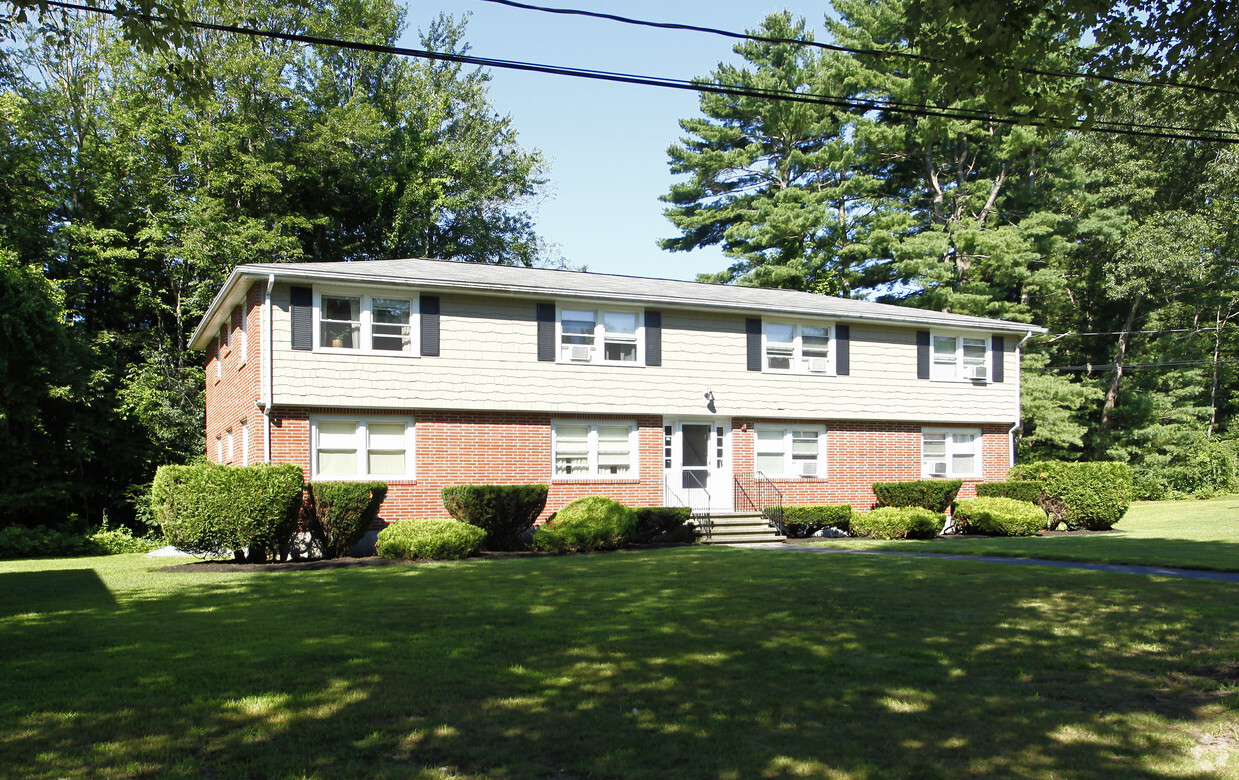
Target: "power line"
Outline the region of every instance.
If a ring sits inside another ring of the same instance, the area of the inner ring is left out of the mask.
[[[139,19],[152,23],[175,23],[198,29],[307,44],[447,62],[663,88],[829,106],[850,111],[885,111],[910,116],[993,122],[997,124],[1054,127],[1059,125],[1019,115],[1002,116],[965,109],[950,109],[791,91],[740,87],[670,78],[496,59],[359,42],[231,25],[172,18],[53,0],[47,0],[47,5],[72,10]],[[1227,143],[1239,143],[1239,132],[1196,128],[1187,128],[1121,123],[1098,123],[1080,130],[1113,134],[1176,140]]]
[[[1126,363],[1121,366],[1117,364],[1092,364],[1057,366],[1048,366],[1040,370],[1075,371],[1083,371],[1087,372],[1100,371],[1113,371],[1121,368],[1125,370],[1131,368],[1162,367],[1180,367],[1198,365],[1231,364],[1237,362],[1233,360],[1201,360],[1180,360],[1134,363]]]
[[[687,24],[658,22],[578,9],[546,7],[510,0],[479,0],[485,2],[522,9],[561,15],[574,15],[600,19],[638,26],[705,33],[740,40],[803,46],[844,53],[882,57],[895,57],[935,64],[943,64],[943,60],[929,56],[894,50],[853,48],[813,41],[741,33],[715,28]],[[1239,91],[1174,81],[1143,81],[1085,72],[1081,73],[1047,70],[1017,66],[1000,66],[998,70],[1014,70],[1031,75],[1061,78],[1092,80],[1138,87],[1160,87],[1184,89],[1214,94],[1239,96]]]
[[[1042,334],[1042,337],[1049,337],[1051,342],[1070,336],[1083,337],[1125,335],[1123,334],[1137,335],[1177,333],[1212,333],[1216,331],[1239,329],[1239,326],[1231,325],[1216,327],[1181,328],[1165,329],[1137,330],[1102,332],[1068,332],[1053,334]]]

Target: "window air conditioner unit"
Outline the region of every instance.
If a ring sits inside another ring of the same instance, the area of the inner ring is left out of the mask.
[[[821,373],[829,372],[829,361],[825,358],[808,358],[808,369],[810,372]]]
[[[818,463],[815,461],[803,461],[799,463],[799,475],[803,477],[816,477],[818,474]]]
[[[944,461],[932,462],[931,473],[935,475],[945,475],[947,472],[947,463]]]
[[[968,367],[968,379],[986,381],[988,377],[988,370],[986,366],[980,365],[978,366],[972,366]]]
[[[575,361],[589,361],[591,349],[588,345],[574,345],[570,347],[569,354],[570,360]]]

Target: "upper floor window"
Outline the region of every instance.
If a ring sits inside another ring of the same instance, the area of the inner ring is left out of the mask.
[[[981,476],[981,431],[977,429],[937,429],[927,428],[922,430],[922,474],[927,477],[941,477],[972,478]]]
[[[768,477],[825,477],[825,428],[814,426],[791,426],[781,427],[759,426],[755,429],[756,437],[756,470]]]
[[[559,313],[559,360],[564,362],[609,363],[639,363],[643,362],[641,333],[642,321],[640,313],[632,311],[569,309],[561,309]]]
[[[383,353],[413,353],[416,306],[416,298],[391,295],[350,294],[316,290],[316,350],[353,350]]]
[[[772,322],[766,322],[763,327],[764,335],[764,368],[768,371],[800,373],[833,373],[834,369],[831,346],[832,328],[828,325],[812,325]]]
[[[349,479],[361,477],[398,478],[413,478],[413,423],[407,420],[386,418],[363,420],[323,418],[312,420],[313,477],[317,479]]]
[[[636,472],[636,427],[633,423],[621,421],[613,422],[556,421],[552,422],[552,445],[554,456],[554,477],[621,477],[634,476]]]
[[[974,337],[934,333],[932,337],[932,361],[931,378],[937,380],[973,380],[986,381],[990,378],[987,342],[984,337]]]

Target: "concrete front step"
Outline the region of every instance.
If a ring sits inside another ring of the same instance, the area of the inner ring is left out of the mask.
[[[703,530],[698,529],[698,542],[710,544],[732,544],[781,543],[786,540],[760,513],[717,513],[711,516],[711,533],[707,536]]]

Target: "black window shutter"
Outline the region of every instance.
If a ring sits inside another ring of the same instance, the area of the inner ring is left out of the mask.
[[[537,353],[539,361],[555,361],[555,305],[551,303],[538,303],[536,308],[537,326]]]
[[[661,311],[646,310],[644,314],[645,340],[645,365],[650,366],[661,366]]]
[[[835,326],[835,336],[836,348],[835,352],[836,364],[835,368],[837,375],[849,375],[850,371],[850,326],[845,324],[839,324]]]
[[[746,318],[747,347],[747,370],[752,371],[762,371],[762,320],[758,318]]]
[[[916,331],[917,357],[917,379],[930,379],[930,331]]]
[[[291,348],[295,350],[311,350],[313,345],[313,299],[312,288],[306,287],[290,287],[291,344]]]
[[[420,318],[420,355],[425,356],[440,356],[440,300],[439,296],[421,295],[419,304]]]
[[[1005,344],[1004,337],[999,335],[993,335],[991,343],[992,382],[999,383],[1004,382],[1004,362]]]

